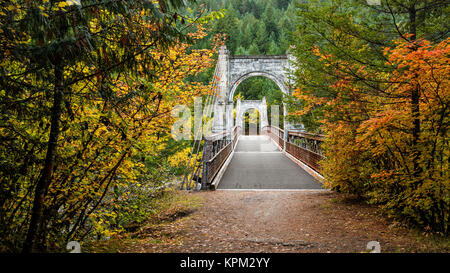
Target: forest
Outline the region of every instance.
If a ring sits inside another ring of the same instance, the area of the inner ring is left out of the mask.
[[[275,83],[263,77],[250,78],[240,84],[235,94],[242,99],[267,99],[269,105],[287,104],[287,117],[292,123],[301,124],[307,132],[325,134],[323,167],[324,187],[337,192],[356,195],[362,202],[379,206],[385,215],[398,219],[420,230],[448,236],[450,225],[450,148],[449,144],[450,108],[450,3],[445,0],[382,0],[379,6],[364,0],[126,0],[0,0],[0,252],[64,252],[68,241],[84,242],[106,240],[143,224],[154,214],[156,204],[176,187],[187,170],[185,164],[191,152],[192,140],[175,141],[170,134],[175,119],[171,111],[179,104],[193,106],[194,97],[207,97],[213,93],[213,77],[219,47],[225,44],[231,55],[291,55],[295,57],[295,85],[290,95],[284,95]]]
[[[342,192],[357,194],[371,203],[381,205],[387,214],[394,215],[423,228],[444,233],[449,231],[450,200],[449,151],[449,65],[449,1],[382,1],[382,5],[370,5],[364,1],[343,1],[304,1],[297,6],[297,22],[294,40],[295,52],[298,62],[296,89],[293,94],[298,100],[292,106],[293,113],[310,132],[319,131],[325,133],[325,159],[322,163],[327,187]]]

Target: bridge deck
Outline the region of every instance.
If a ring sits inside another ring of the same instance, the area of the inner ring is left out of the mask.
[[[234,155],[219,184],[218,189],[321,189],[321,185],[310,175],[276,148],[268,136],[262,135],[260,136],[241,136],[238,143]]]

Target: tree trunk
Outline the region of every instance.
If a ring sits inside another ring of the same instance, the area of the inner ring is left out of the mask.
[[[64,87],[63,64],[55,64],[54,71],[55,80],[53,104],[51,111],[51,123],[49,139],[47,145],[47,151],[44,165],[40,175],[40,177],[36,186],[34,199],[29,227],[26,239],[23,246],[22,252],[27,253],[32,252],[36,242],[38,231],[38,227],[41,220],[45,197],[51,182],[53,169],[57,148],[57,142],[60,131],[59,129],[62,107],[64,96]]]
[[[413,152],[414,152],[413,157],[413,173],[415,177],[419,176],[420,172],[419,160],[420,156],[419,142],[421,126],[420,121],[420,88],[417,84],[413,89],[411,93],[411,112],[413,120],[412,140]],[[417,31],[416,22],[416,9],[414,5],[409,9],[410,32],[412,41],[416,40]],[[416,50],[416,44],[410,50]]]

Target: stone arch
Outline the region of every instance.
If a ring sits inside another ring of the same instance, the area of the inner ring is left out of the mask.
[[[265,97],[261,100],[245,100],[241,101],[240,98],[237,103],[238,105],[236,113],[236,125],[241,126],[239,127],[243,128],[243,120],[244,114],[250,110],[250,109],[254,109],[258,110],[260,117],[259,115],[260,123],[260,129],[261,129],[266,126],[268,126],[267,111],[267,106]]]
[[[253,71],[242,75],[231,83],[230,85],[230,89],[228,97],[228,101],[231,102],[233,101],[234,95],[235,92],[240,83],[244,81],[249,78],[254,77],[260,76],[265,77],[271,80],[277,84],[277,85],[284,94],[289,94],[289,92],[288,88],[280,77],[271,73],[263,71]]]
[[[239,84],[246,79],[256,76],[262,76],[268,78],[276,83],[283,93],[289,95],[290,78],[288,75],[292,69],[290,62],[292,55],[254,56],[230,56],[228,51],[224,45],[219,49],[219,55],[216,68],[215,79],[218,79],[217,84],[218,91],[214,106],[214,113],[225,113],[225,120],[214,117],[213,122],[213,132],[218,132],[231,129],[234,122],[232,113],[233,105],[233,96]],[[264,97],[264,103],[260,102],[265,105],[264,111],[259,110],[261,115],[264,115],[263,122],[267,121],[267,108]],[[266,124],[262,124],[261,129]]]
[[[249,128],[249,136],[252,132],[252,125],[256,125],[256,129],[255,133],[258,134],[258,126],[259,128],[259,133],[260,133],[262,129],[261,126],[261,113],[259,108],[257,107],[249,107],[242,111],[241,112],[239,117],[238,117],[242,122],[242,127],[241,125],[242,130],[242,134],[247,134],[246,130],[246,125],[247,123],[245,119],[246,119],[246,114],[248,113],[250,118],[250,115],[254,113],[253,111],[256,111],[258,116],[258,117],[255,124],[249,120],[249,124],[248,122]]]
[[[259,56],[229,56],[227,51],[224,48],[219,56],[219,65],[221,68],[223,83],[221,91],[222,97],[227,99],[228,103],[232,101],[236,89],[241,82],[251,77],[258,76],[262,76],[274,81],[284,94],[289,94],[288,81],[288,71],[290,70],[289,61],[289,55]]]

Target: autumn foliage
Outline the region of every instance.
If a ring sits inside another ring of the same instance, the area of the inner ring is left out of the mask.
[[[409,41],[405,39],[399,39],[394,48],[385,48],[386,66],[392,67],[391,73],[383,73],[359,63],[350,63],[330,55],[322,54],[318,48],[313,51],[328,72],[328,80],[331,89],[335,91],[335,97],[317,97],[306,90],[297,89],[295,96],[304,102],[305,108],[296,114],[305,114],[318,105],[324,108],[324,117],[321,121],[323,130],[326,134],[325,153],[326,158],[322,163],[326,186],[339,191],[354,193],[382,206],[389,214],[401,217],[428,229],[444,232],[449,232],[450,196],[449,155],[450,151],[448,134],[450,95],[450,38],[435,45],[425,40]],[[366,81],[360,79],[372,79],[378,81],[374,85],[368,86]],[[419,94],[418,105],[414,105],[414,92]]]
[[[170,147],[170,128],[174,121],[170,112],[176,104],[192,104],[194,97],[210,94],[211,85],[187,80],[216,65],[213,56],[220,41],[214,38],[209,49],[194,49],[194,44],[207,36],[202,25],[193,22],[181,33],[176,28],[178,17],[169,13],[161,13],[158,8],[149,9],[149,5],[157,5],[155,1],[113,1],[80,7],[68,6],[66,1],[20,4],[15,3],[2,7],[0,14],[2,37],[0,51],[2,56],[1,67],[0,109],[2,117],[0,123],[0,232],[1,236],[0,251],[19,251],[24,243],[36,203],[43,200],[43,207],[37,218],[37,228],[30,238],[31,247],[40,251],[64,251],[67,241],[105,238],[145,220],[151,211],[151,200],[160,193],[159,188],[172,179],[167,158],[180,147]],[[40,200],[40,192],[35,190],[45,175],[48,183],[42,187],[45,197]],[[53,132],[56,137],[56,142],[50,140]],[[50,145],[55,153],[49,156]]]

